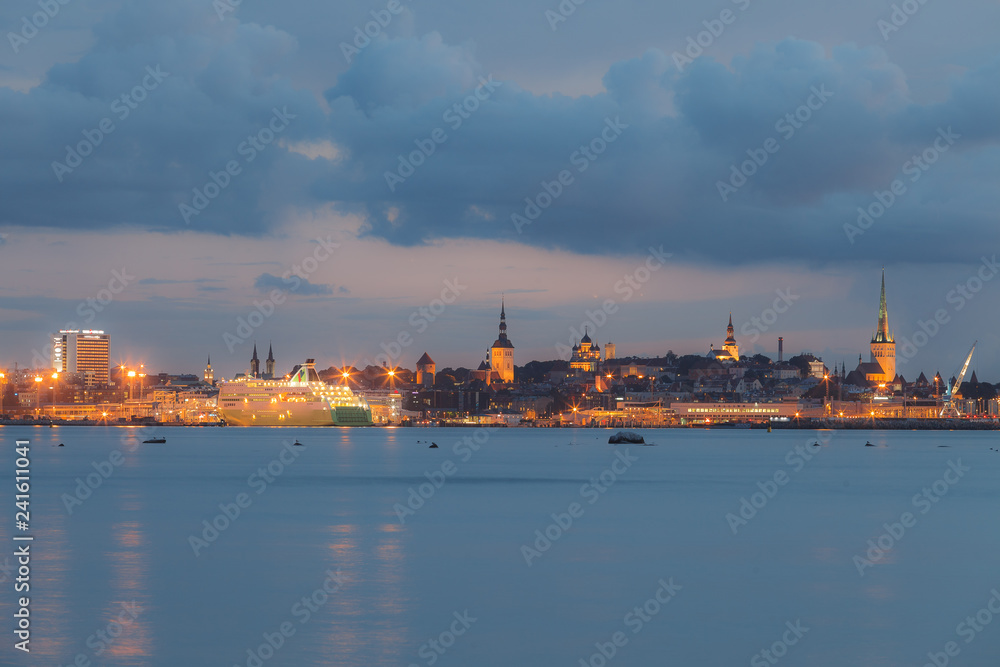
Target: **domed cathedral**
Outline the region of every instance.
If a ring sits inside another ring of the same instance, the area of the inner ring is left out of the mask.
[[[885,283],[884,267],[882,273],[881,291],[878,323],[878,327],[873,336],[870,344],[871,356],[871,362],[879,364],[881,374],[873,373],[868,377],[869,381],[881,384],[887,384],[893,382],[896,376],[896,355],[894,337],[889,331],[888,324]]]
[[[589,332],[585,327],[585,333],[578,345],[574,345],[572,349],[572,355],[570,361],[570,369],[584,371],[588,373],[597,373],[601,358],[601,353],[599,345],[595,344],[589,336]]]
[[[504,299],[502,299],[498,338],[490,348],[489,368],[499,376],[501,383],[514,383],[514,347],[507,336],[507,330]]]

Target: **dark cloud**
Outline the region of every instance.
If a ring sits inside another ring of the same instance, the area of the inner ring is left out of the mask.
[[[283,291],[292,291],[294,294],[306,296],[315,295],[328,295],[333,294],[333,290],[329,285],[314,284],[303,278],[291,279],[299,281],[297,288],[293,282],[288,282],[277,276],[267,273],[263,273],[257,277],[254,283],[254,287],[262,292],[268,292],[274,289],[279,289]]]
[[[947,101],[927,106],[912,102],[905,75],[880,49],[842,45],[829,54],[818,44],[792,39],[760,46],[726,66],[704,57],[679,71],[669,56],[654,50],[612,66],[604,80],[608,93],[574,99],[529,94],[509,80],[456,131],[449,131],[441,113],[471,92],[441,95],[416,105],[409,94],[393,103],[387,91],[397,79],[395,71],[382,76],[374,64],[394,62],[387,54],[424,49],[418,62],[440,57],[438,90],[451,90],[464,83],[465,71],[450,66],[455,53],[413,39],[373,44],[357,67],[366,83],[335,87],[333,134],[349,155],[316,190],[327,199],[353,204],[367,215],[367,233],[401,244],[421,244],[443,236],[509,239],[588,253],[636,252],[650,244],[667,243],[687,255],[731,262],[812,257],[819,261],[854,259],[934,261],[965,258],[969,252],[962,235],[974,234],[993,243],[1000,241],[990,208],[964,209],[959,203],[968,195],[998,203],[981,181],[998,170],[989,155],[998,137],[994,119],[1000,109],[1000,66],[990,62],[958,79]],[[949,126],[963,139],[913,183],[875,227],[850,243],[843,225],[855,222],[857,206],[869,206],[874,192],[888,189],[914,155],[919,155]],[[525,215],[526,197],[534,197],[565,168],[575,180],[553,204],[519,234],[510,216]],[[599,136],[607,118],[620,119],[629,129],[581,174],[570,162],[573,152]],[[447,130],[448,139],[392,192],[384,173],[398,171],[400,155],[409,155],[437,127]],[[742,187],[722,201],[717,184],[772,137],[780,146]],[[832,92],[806,123],[781,119],[798,111],[818,91]],[[947,232],[935,224],[945,214],[952,222]],[[342,96],[358,89],[352,105]]]
[[[195,229],[224,234],[261,234],[279,231],[290,209],[307,211],[331,203],[364,219],[363,233],[407,246],[460,237],[512,240],[588,253],[634,253],[661,242],[688,259],[740,262],[798,259],[817,261],[966,260],[970,235],[989,245],[1000,240],[994,220],[1000,165],[993,157],[1000,134],[1000,59],[983,60],[952,77],[949,90],[929,100],[915,97],[906,71],[880,48],[787,39],[748,46],[735,58],[710,53],[679,70],[669,48],[631,48],[637,55],[604,65],[604,93],[574,97],[530,92],[479,63],[473,42],[451,37],[456,30],[377,38],[346,67],[337,48],[327,45],[335,83],[306,88],[293,83],[305,58],[297,33],[308,36],[308,57],[316,55],[315,26],[297,14],[254,23],[251,7],[219,20],[210,2],[183,0],[173,3],[131,2],[102,17],[83,56],[51,66],[41,84],[23,93],[0,86],[0,224],[96,228],[136,226],[157,230]],[[843,229],[867,205],[948,126],[962,138],[863,235],[850,243]],[[738,191],[722,200],[716,185],[772,136],[781,146]],[[518,232],[511,220],[566,168],[575,180],[535,221]],[[116,127],[60,183],[52,166],[108,117]],[[600,136],[609,118],[629,127],[583,174],[570,161],[575,151]],[[403,182],[388,186],[386,175],[440,127],[449,137]],[[774,124],[806,102],[818,86],[834,94],[793,136],[784,139]],[[149,67],[167,73],[125,119],[118,118],[116,102],[147,77]],[[491,74],[503,83],[466,118],[447,114]],[[276,110],[294,116],[270,145],[250,150],[248,138],[267,128]],[[307,158],[289,146],[329,141],[338,149],[337,159]],[[601,9],[587,8],[553,40],[600,23]],[[528,3],[514,3],[510,12],[535,12],[539,32],[548,28]],[[405,34],[411,16],[388,33]],[[240,174],[224,173],[233,160]],[[184,220],[179,205],[192,206]]]

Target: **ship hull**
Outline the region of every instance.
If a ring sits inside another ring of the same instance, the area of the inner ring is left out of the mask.
[[[246,378],[222,384],[218,400],[218,412],[226,424],[234,426],[307,427],[352,426],[371,426],[373,422],[370,406],[345,386],[330,386],[318,379],[311,359],[305,365],[296,368],[291,379],[273,380]]]
[[[366,409],[349,407],[323,408],[314,408],[296,407],[290,411],[286,410],[281,412],[276,411],[260,410],[251,413],[243,410],[220,410],[222,417],[228,426],[276,426],[299,427],[360,426],[372,426],[371,411]]]

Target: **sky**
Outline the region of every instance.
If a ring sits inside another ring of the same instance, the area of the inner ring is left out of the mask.
[[[110,331],[114,363],[143,364],[152,371],[201,373],[209,354],[218,377],[246,371],[255,341],[262,358],[271,343],[281,371],[311,356],[321,366],[385,361],[411,368],[424,351],[441,366],[478,366],[495,337],[503,297],[516,363],[561,358],[585,324],[598,342],[614,341],[619,355],[704,354],[722,343],[730,312],[742,351],[777,355],[777,336],[784,336],[786,355],[811,351],[830,365],[868,360],[883,266],[901,375],[955,374],[973,342],[979,342],[973,366],[982,378],[1000,382],[998,180],[1000,176],[1000,3],[991,0],[812,3],[748,0],[714,2],[525,0],[490,3],[425,0],[261,3],[254,0],[16,2],[0,7],[0,191],[0,366],[44,361],[48,334],[68,325]]]

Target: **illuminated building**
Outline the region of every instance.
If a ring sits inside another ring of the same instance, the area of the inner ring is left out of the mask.
[[[62,330],[53,336],[52,357],[52,366],[57,372],[78,374],[83,377],[85,386],[107,386],[109,382],[110,356],[110,335],[101,330]]]
[[[574,345],[572,349],[572,355],[570,361],[570,369],[581,371],[588,373],[597,373],[601,359],[600,346],[593,344],[588,332],[585,328],[585,333],[578,345]]]
[[[724,342],[722,350],[716,350],[713,348],[708,355],[718,361],[739,361],[739,347],[734,338],[734,327],[732,321],[732,317],[730,313],[727,329],[727,337]]]
[[[871,362],[876,363],[880,366],[881,374],[868,377],[869,381],[884,384],[890,383],[895,379],[896,373],[895,348],[894,338],[888,328],[884,272],[883,268],[879,312],[878,327],[870,343],[871,357]]]
[[[604,350],[605,350],[605,361],[616,359],[616,348],[614,343],[610,341],[606,343]]]
[[[211,365],[210,357],[209,355],[207,362],[204,374],[204,383],[214,385],[214,372]]]
[[[502,383],[514,383],[514,361],[513,354],[514,346],[508,339],[506,331],[507,327],[505,319],[505,307],[502,300],[498,338],[490,349],[489,365],[491,370],[497,373]]]
[[[884,268],[883,270],[878,325],[870,344],[870,362],[865,363],[859,354],[859,362],[855,372],[863,376],[866,381],[873,385],[887,385],[893,382],[896,376],[895,345],[894,338],[888,328],[887,308],[885,291]]]
[[[416,364],[416,384],[421,385],[426,387],[430,387],[434,385],[434,379],[436,368],[436,364],[425,351]]]

